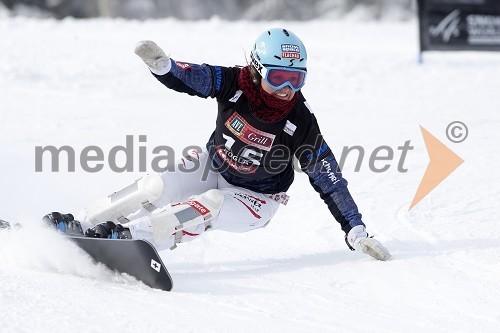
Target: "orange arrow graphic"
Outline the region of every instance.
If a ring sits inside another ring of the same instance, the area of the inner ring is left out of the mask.
[[[417,204],[456,169],[465,161],[461,158],[424,128],[420,126],[421,131],[425,142],[430,161],[411,204],[409,210],[410,210]]]

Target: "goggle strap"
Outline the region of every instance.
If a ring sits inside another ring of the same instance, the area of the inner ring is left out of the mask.
[[[253,66],[263,78],[265,77],[267,73],[267,69],[266,68],[256,57],[252,52],[251,54],[252,64]]]

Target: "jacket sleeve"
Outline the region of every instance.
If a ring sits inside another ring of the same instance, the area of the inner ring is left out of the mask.
[[[215,98],[224,98],[227,96],[232,97],[237,87],[237,78],[240,68],[230,67],[213,66],[206,64],[197,65],[199,64],[177,62],[171,59],[171,69],[167,74],[161,75],[153,74],[159,81],[167,87],[176,91],[204,98],[210,97]]]
[[[340,224],[343,231],[347,234],[355,225],[365,225],[362,221],[362,216],[359,212],[355,202],[347,188],[348,182],[343,177],[334,155],[321,134],[316,119],[312,113],[306,131],[302,133],[302,137],[300,141],[300,145],[296,147],[295,154],[298,159],[302,170],[308,175],[311,185],[320,196],[327,206],[333,216]]]
[[[365,225],[362,221],[362,215],[358,212],[358,208],[347,187],[347,181],[343,177],[333,153],[329,149],[314,163],[309,164],[304,170],[309,177],[309,180],[314,189],[319,193],[321,198],[326,204],[331,213],[340,224],[342,229],[347,234],[355,225]]]

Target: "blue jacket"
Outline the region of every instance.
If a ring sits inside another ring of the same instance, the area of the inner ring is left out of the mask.
[[[261,193],[272,194],[287,191],[294,179],[294,156],[300,167],[309,177],[310,183],[327,205],[330,211],[346,234],[355,225],[363,225],[362,218],[354,201],[347,188],[347,181],[343,178],[335,157],[321,134],[317,121],[300,90],[295,106],[287,116],[277,122],[266,122],[255,117],[250,109],[247,97],[238,87],[238,77],[241,67],[227,67],[181,63],[171,60],[172,67],[168,74],[155,77],[168,88],[195,96],[216,98],[218,105],[216,127],[207,144],[207,148],[214,167],[231,184]]]

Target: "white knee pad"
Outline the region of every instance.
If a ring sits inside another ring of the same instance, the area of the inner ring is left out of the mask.
[[[206,229],[211,228],[210,221],[218,215],[224,200],[224,195],[219,189],[212,189],[202,194],[194,197],[190,200],[186,202],[175,204],[170,207],[150,216],[151,225],[155,242],[160,245],[166,241],[171,235],[175,234],[177,244],[180,240],[184,229],[198,225],[204,224]]]
[[[86,220],[94,225],[101,222],[108,221],[112,221],[116,223],[124,223],[129,222],[126,216],[142,208],[152,211],[157,208],[152,203],[159,198],[163,191],[163,182],[160,175],[148,175],[137,180],[137,181],[121,190],[116,192],[89,205],[85,210]]]

